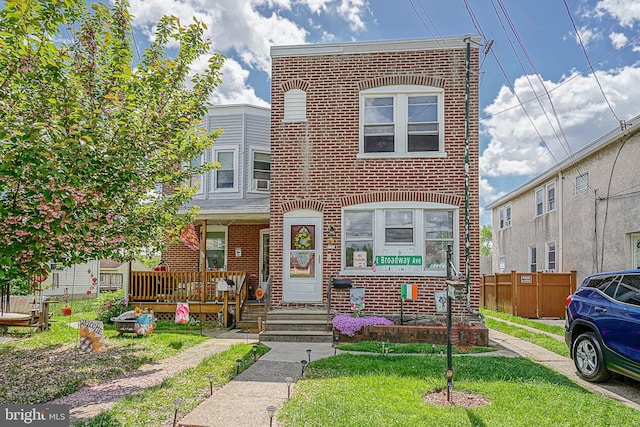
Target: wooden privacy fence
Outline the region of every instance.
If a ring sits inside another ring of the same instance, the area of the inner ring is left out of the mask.
[[[565,303],[567,296],[573,293],[576,288],[576,271],[565,273],[549,273],[545,272],[529,273],[519,273],[514,270],[509,273],[499,273],[481,276],[481,303],[484,308],[517,316],[529,318],[556,317],[565,318]]]

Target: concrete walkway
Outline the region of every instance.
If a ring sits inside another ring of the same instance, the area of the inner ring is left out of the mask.
[[[179,425],[185,427],[212,427],[216,426],[235,427],[257,427],[270,426],[270,420],[266,408],[272,405],[279,409],[287,399],[287,388],[286,377],[292,377],[295,383],[301,374],[301,360],[307,360],[306,349],[311,349],[311,361],[334,355],[334,350],[329,343],[295,343],[265,342],[272,349],[233,380],[214,392],[214,395],[203,402],[194,410],[179,420]],[[489,335],[491,345],[505,348],[497,353],[506,356],[528,358],[557,371],[573,380],[592,392],[617,400],[635,409],[640,410],[640,400],[636,394],[628,398],[624,396],[625,392],[620,385],[612,384],[598,385],[582,381],[575,373],[575,368],[571,360],[528,342],[491,329]],[[251,340],[257,340],[257,335],[251,335]],[[483,353],[488,356],[496,353]],[[278,425],[274,418],[273,426]],[[292,391],[295,384],[291,384]]]

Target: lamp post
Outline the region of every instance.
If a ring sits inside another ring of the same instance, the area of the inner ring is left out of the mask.
[[[290,394],[291,386],[293,382],[293,378],[291,377],[286,377],[285,380],[287,384],[287,399],[290,399]]]
[[[242,359],[238,358],[240,359],[236,359],[236,375],[239,375],[240,367],[242,363]]]
[[[181,398],[177,398],[173,401],[174,407],[174,414],[173,427],[176,427],[177,421],[177,416],[179,408],[181,405],[183,401]]]
[[[275,406],[271,405],[266,408],[270,419],[270,423],[269,426],[272,427],[273,425],[273,418],[277,409]]]
[[[308,361],[310,364],[311,360],[311,354],[312,350],[311,349],[307,349],[306,352],[308,357]]]
[[[208,373],[208,377],[210,385],[210,396],[212,396],[213,386],[214,374],[210,373],[209,375]]]
[[[254,363],[256,362],[257,358],[257,344],[254,344],[252,348],[253,359]]]
[[[334,357],[337,353],[338,343],[333,341],[332,346],[334,350]]]
[[[300,363],[301,363],[301,378],[302,376],[303,378],[306,367],[307,363],[308,364],[307,360],[302,359]]]

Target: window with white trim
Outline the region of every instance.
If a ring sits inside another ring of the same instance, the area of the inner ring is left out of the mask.
[[[589,176],[588,172],[576,176],[575,183],[575,195],[578,195],[586,193],[588,188]]]
[[[215,171],[215,190],[234,190],[236,187],[236,156],[234,150],[220,150],[215,152],[216,160],[220,166]]]
[[[556,186],[555,181],[546,186],[547,206],[547,212],[551,212],[551,211],[555,210],[556,202],[556,198],[555,194]]]
[[[209,270],[220,270],[225,269],[226,265],[227,245],[227,228],[223,226],[211,225],[207,225],[206,236],[206,268]]]
[[[506,228],[511,226],[511,204],[499,209],[499,229],[501,229]]]
[[[360,153],[365,156],[380,157],[386,157],[394,155],[407,156],[421,156],[444,152],[443,89],[427,86],[404,85],[406,86],[389,86],[362,91],[360,102]]]
[[[409,274],[442,276],[446,274],[447,247],[451,246],[455,258],[458,242],[456,237],[458,233],[457,229],[458,207],[433,203],[419,203],[418,205],[410,203],[385,202],[359,205],[343,209],[343,244],[342,248],[343,268],[348,271],[354,270],[373,272],[379,274]]]
[[[267,152],[254,151],[253,154],[252,190],[257,191],[269,191],[270,187],[270,175],[271,155]]]
[[[544,194],[543,189],[539,189],[535,191],[535,215],[538,216],[543,214],[544,212]]]
[[[537,248],[534,246],[528,248],[529,256],[530,272],[532,273],[536,273],[537,271]]]
[[[556,270],[556,247],[555,242],[549,242],[545,244],[546,259],[546,263],[545,270],[552,272]]]

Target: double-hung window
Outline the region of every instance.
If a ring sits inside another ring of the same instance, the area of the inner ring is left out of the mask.
[[[443,118],[443,91],[439,88],[420,86],[389,86],[361,91],[361,125],[360,129],[361,139],[360,156],[368,157],[413,156],[430,156],[444,152],[443,131],[444,127]]]
[[[359,273],[432,275],[441,276],[446,275],[447,248],[451,246],[455,258],[457,242],[457,207],[431,203],[421,203],[417,205],[408,203],[376,203],[353,206],[343,210],[343,269],[350,271],[355,270]]]
[[[556,247],[555,242],[548,242],[550,243],[546,243],[546,270],[548,271],[552,271],[552,272],[556,270]]]
[[[216,160],[219,164],[219,166],[215,171],[215,190],[232,190],[236,188],[236,165],[235,150],[221,150],[216,152]]]
[[[511,225],[511,204],[499,209],[499,229],[501,229],[512,226]]]
[[[550,212],[554,211],[556,207],[556,183],[557,182],[553,181],[548,183],[543,187],[536,189],[534,193],[535,201],[535,216],[539,216],[544,214]]]
[[[555,192],[556,186],[554,181],[546,186],[547,204],[547,212],[549,212],[555,210],[556,202]]]
[[[255,191],[268,191],[270,188],[270,166],[271,162],[270,157],[271,157],[270,153],[253,151],[253,185],[252,189]]]

